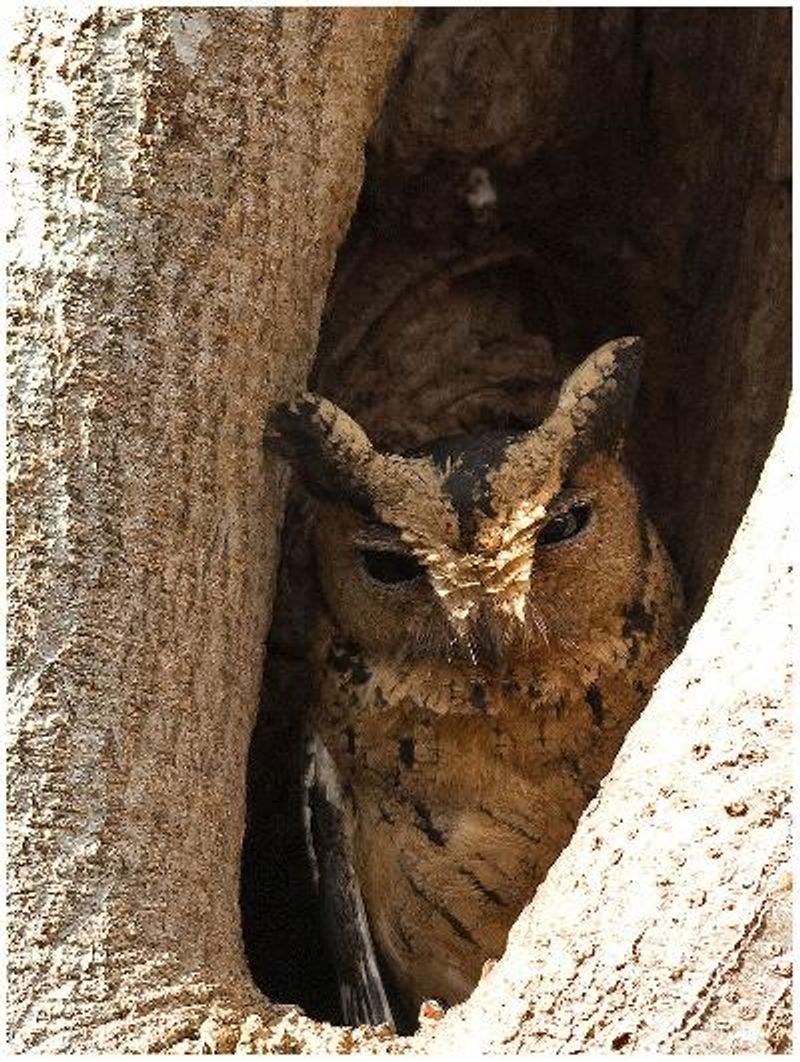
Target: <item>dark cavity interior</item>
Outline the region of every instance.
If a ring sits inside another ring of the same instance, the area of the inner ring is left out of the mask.
[[[620,334],[642,334],[648,353],[630,437],[629,457],[685,584],[691,618],[700,612],[746,506],[785,410],[789,385],[789,278],[788,15],[776,9],[454,9],[421,10],[368,148],[363,192],[330,287],[312,386],[344,406],[384,446],[411,448],[482,422],[502,431],[535,423],[553,384],[597,344]],[[256,983],[274,1001],[297,1003],[315,1017],[339,1021],[336,985],[318,925],[300,818],[303,725],[309,690],[306,619],[315,591],[301,498],[292,499],[287,517],[283,566],[248,777],[249,818],[243,853],[242,912],[246,953]]]

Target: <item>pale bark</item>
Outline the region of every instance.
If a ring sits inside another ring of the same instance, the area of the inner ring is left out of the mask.
[[[273,1012],[250,985],[240,942],[238,891],[247,746],[257,703],[283,486],[261,452],[261,431],[268,404],[302,386],[312,357],[329,275],[359,191],[366,137],[404,37],[408,15],[392,10],[167,9],[113,10],[72,4],[60,11],[31,10],[15,25],[12,80],[3,96],[13,109],[12,172],[16,217],[10,242],[10,715],[8,749],[9,1030],[15,1050],[154,1050],[199,1044],[198,1030],[213,1002],[227,1002],[234,1027],[243,1006],[264,1017]]]
[[[334,1029],[268,1003],[251,985],[240,946],[238,887],[246,753],[255,713],[270,606],[283,485],[259,443],[268,404],[303,385],[312,357],[333,260],[353,209],[361,177],[363,145],[407,29],[407,15],[389,10],[97,10],[71,5],[69,13],[31,12],[19,23],[14,51],[12,171],[17,217],[11,236],[10,508],[9,934],[10,1028],[15,1050],[258,1050],[491,1051],[774,1051],[788,1049],[788,832],[787,439],[782,436],[704,614],[628,739],[609,779],[511,937],[509,952],[467,1003],[412,1040]],[[775,308],[765,286],[742,312],[749,347],[780,350],[786,316],[779,262]],[[785,229],[777,213],[762,230],[755,199],[736,189],[749,204],[744,246],[757,243],[765,257]],[[734,440],[751,473],[769,433]],[[785,160],[774,155],[767,198],[783,201]],[[715,468],[725,463],[724,438],[716,438]],[[731,409],[747,395],[730,389]]]

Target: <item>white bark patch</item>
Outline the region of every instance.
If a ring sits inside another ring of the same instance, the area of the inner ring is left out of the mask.
[[[197,13],[191,14],[182,13],[172,15],[169,20],[169,30],[172,43],[177,57],[179,61],[190,67],[196,66],[201,44],[212,31],[209,17],[203,13]]]

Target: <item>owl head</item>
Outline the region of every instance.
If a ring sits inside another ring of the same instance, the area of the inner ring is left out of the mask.
[[[630,602],[647,558],[647,534],[637,492],[617,458],[637,388],[642,352],[642,341],[628,337],[608,342],[588,356],[563,384],[553,410],[539,426],[525,431],[495,431],[441,439],[409,453],[381,452],[352,418],[329,400],[309,393],[272,411],[265,439],[268,449],[286,458],[317,504],[316,543],[320,578],[327,604],[341,633],[366,652],[397,658],[435,657],[462,666],[502,672],[521,649],[542,654],[555,644],[578,646]]]

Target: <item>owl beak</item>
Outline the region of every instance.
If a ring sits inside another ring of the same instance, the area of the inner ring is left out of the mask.
[[[512,643],[511,632],[508,621],[508,617],[497,613],[493,607],[483,604],[475,610],[462,631],[460,639],[472,664],[488,672],[499,673],[507,669],[509,648]]]
[[[515,649],[523,639],[528,617],[528,582],[518,580],[515,587],[506,586],[503,593],[488,591],[483,599],[477,596],[456,602],[449,600],[449,594],[443,593],[453,639],[452,647],[463,658],[467,659],[473,666],[497,673],[507,669],[510,650]]]
[[[495,619],[487,610],[480,609],[474,631],[474,639],[476,647],[476,654],[479,666],[489,671],[496,672],[502,671],[505,659],[505,639]]]

